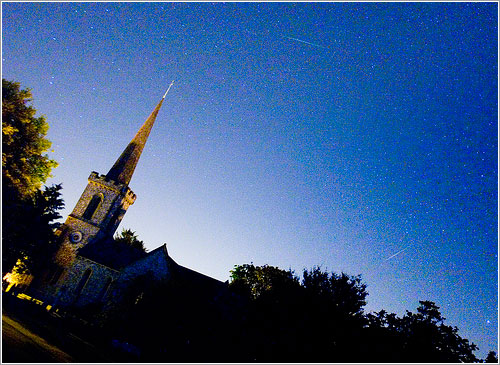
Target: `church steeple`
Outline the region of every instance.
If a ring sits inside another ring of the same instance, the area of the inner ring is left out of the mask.
[[[72,212],[58,232],[65,247],[73,247],[69,250],[77,250],[92,241],[98,242],[103,238],[112,237],[128,209],[136,201],[136,196],[128,185],[130,181],[153,125],[164,100],[173,83],[172,83],[163,97],[108,173],[106,176],[93,171],[88,178],[88,184]]]
[[[90,244],[95,244],[94,248],[111,240],[129,207],[135,202],[136,196],[128,186],[161,106],[173,82],[163,97],[116,162],[106,175],[102,175],[97,172],[92,171],[88,179],[88,183],[72,212],[67,218],[64,224],[59,227],[56,233],[60,240],[60,246],[54,257],[54,261],[58,268],[58,276],[54,280],[50,275],[50,280],[44,284],[47,295],[53,299],[58,295],[60,287],[58,283],[59,277],[63,277],[68,273],[72,275],[79,273],[83,261],[86,265],[93,261],[80,257],[78,251]],[[95,266],[89,267],[89,276],[83,277],[88,281]]]
[[[135,136],[106,175],[107,178],[123,184],[128,185],[130,181],[146,142],[165,97],[173,83],[172,81],[167,91],[156,107],[139,130]]]

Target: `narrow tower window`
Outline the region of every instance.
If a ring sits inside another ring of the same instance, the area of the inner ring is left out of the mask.
[[[92,270],[89,267],[84,273],[82,276],[82,277],[75,290],[75,301],[77,300],[83,290],[89,279],[91,275]]]
[[[108,278],[104,286],[99,294],[98,299],[98,301],[103,301],[104,298],[110,287],[112,283],[112,278]]]
[[[97,194],[92,197],[92,198],[83,215],[83,218],[86,219],[90,220],[94,214],[95,212],[102,202],[103,198],[102,194]]]
[[[56,266],[54,270],[55,271],[52,271],[51,275],[49,278],[49,283],[52,284],[57,284],[57,283],[61,277],[64,271],[64,270],[62,267]]]

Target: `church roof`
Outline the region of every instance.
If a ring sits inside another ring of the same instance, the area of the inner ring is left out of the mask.
[[[106,176],[110,179],[123,184],[128,185],[130,181],[151,130],[166,95],[166,93],[129,144],[109,171]]]
[[[147,255],[146,253],[139,249],[126,244],[117,242],[109,237],[104,239],[91,242],[78,251],[78,255],[85,257],[91,260],[109,267],[118,270]]]
[[[190,284],[188,286],[197,286],[199,290],[203,291],[206,290],[210,290],[219,287],[225,287],[226,284],[216,279],[203,274],[178,264],[168,253],[166,244],[164,244],[147,253],[143,256],[137,259],[137,261],[130,265],[136,265],[139,261],[143,261],[154,256],[161,258],[170,273],[156,273],[160,277],[164,275],[174,275],[177,280],[182,280]],[[143,267],[148,270],[152,267]]]

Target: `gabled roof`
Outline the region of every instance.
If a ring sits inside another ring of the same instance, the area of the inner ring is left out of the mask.
[[[111,238],[109,237],[101,240],[91,242],[78,251],[78,255],[82,256],[117,270],[119,270],[137,260],[147,255],[141,250],[125,244],[116,242]]]
[[[164,244],[149,252],[136,260],[139,261],[151,256],[160,256],[164,260],[166,265],[169,269],[172,275],[176,276],[177,278],[182,277],[182,279],[186,280],[192,284],[201,286],[207,288],[212,288],[215,286],[224,286],[226,284],[216,279],[195,271],[186,267],[180,265],[171,258],[168,253],[166,244]],[[136,261],[130,263],[132,265]]]
[[[135,266],[139,267],[143,266],[140,262],[154,256],[165,262],[165,266],[173,277],[187,284],[189,287],[194,288],[199,292],[211,292],[215,289],[226,288],[227,284],[218,280],[178,264],[169,256],[166,245],[166,243],[149,252],[145,253],[139,249],[120,243],[115,242],[112,238],[108,238],[92,242],[79,250],[78,255],[82,256],[98,263],[117,270],[123,270],[128,271],[127,267]]]

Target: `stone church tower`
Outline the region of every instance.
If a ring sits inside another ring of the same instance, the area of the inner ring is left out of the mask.
[[[64,224],[59,227],[55,234],[60,238],[61,245],[54,258],[54,264],[45,274],[36,279],[30,288],[36,296],[50,302],[61,296],[61,289],[70,288],[74,294],[73,302],[78,299],[83,289],[89,282],[90,275],[94,277],[97,285],[105,285],[96,291],[105,293],[111,282],[115,280],[119,272],[117,265],[112,265],[106,260],[95,260],[95,253],[101,253],[108,252],[108,256],[111,260],[118,255],[109,252],[110,243],[116,230],[128,208],[134,203],[136,196],[128,186],[155,121],[158,113],[169,90],[165,94],[129,144],[105,176],[93,171],[88,178],[88,183],[71,214],[67,218]],[[98,275],[108,278],[105,280],[97,281]],[[75,281],[79,280],[81,284],[75,287]]]
[[[42,302],[46,308],[76,315],[101,324],[112,318],[121,320],[125,323],[135,315],[136,306],[142,299],[146,292],[159,300],[164,300],[164,294],[161,290],[155,294],[155,288],[172,280],[194,295],[192,299],[204,303],[210,307],[215,303],[219,303],[222,313],[228,313],[228,308],[233,307],[233,295],[227,291],[227,284],[177,264],[169,255],[165,244],[150,252],[113,240],[113,235],[129,207],[134,203],[136,196],[128,186],[159,111],[169,90],[164,96],[106,175],[92,172],[88,179],[88,184],[73,210],[63,225],[57,231],[61,244],[51,268],[44,273],[35,278],[25,293]]]
[[[62,242],[62,249],[75,251],[94,240],[98,240],[108,237],[112,237],[130,205],[134,203],[136,196],[128,186],[153,125],[164,100],[164,96],[115,163],[105,176],[93,171],[88,178],[88,184],[72,212],[68,217],[65,223],[60,228],[58,233]],[[65,266],[71,262],[64,262]]]

